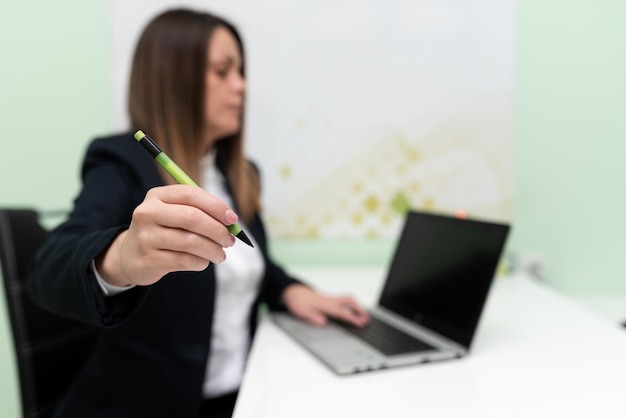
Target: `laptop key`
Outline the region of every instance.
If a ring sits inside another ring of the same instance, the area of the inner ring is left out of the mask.
[[[394,327],[374,317],[370,317],[370,322],[365,326],[360,328],[339,320],[332,321],[349,332],[357,336],[373,346],[380,351],[387,355],[395,355],[430,350],[434,348],[430,345],[414,337],[409,335]]]

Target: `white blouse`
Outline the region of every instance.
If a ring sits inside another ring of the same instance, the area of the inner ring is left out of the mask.
[[[246,225],[238,221],[253,244],[253,248],[238,240],[234,246],[225,249],[227,259],[222,263],[215,266],[216,282],[216,293],[213,322],[211,351],[203,391],[204,397],[215,397],[238,389],[242,379],[249,346],[249,320],[250,310],[259,290],[260,283],[265,269],[264,261],[258,245],[246,229]],[[203,170],[202,186],[205,190],[221,199],[233,208],[233,201],[225,187],[225,179],[215,165],[215,154],[211,153],[204,158],[202,166]]]

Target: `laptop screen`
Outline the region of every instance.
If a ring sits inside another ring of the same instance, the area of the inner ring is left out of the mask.
[[[420,324],[448,338],[469,349],[500,258],[509,229],[508,225],[416,212],[409,212],[379,303],[384,307],[405,318]]]

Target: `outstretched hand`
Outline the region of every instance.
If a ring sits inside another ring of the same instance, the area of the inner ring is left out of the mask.
[[[236,238],[228,231],[226,226],[237,222],[237,216],[224,202],[198,187],[182,185],[170,185],[154,188],[148,191],[144,200],[134,211],[129,229],[123,232],[112,242],[111,246],[96,259],[96,267],[101,276],[110,284],[120,286],[153,284],[171,271],[202,271],[211,263],[221,263],[226,257],[223,248],[233,246]]]
[[[365,325],[369,320],[369,316],[363,307],[351,297],[347,296],[340,296],[332,297],[321,294],[306,286],[298,284],[294,284],[286,288],[283,292],[282,298],[290,313],[316,326],[323,326],[328,322],[328,317],[332,317],[352,324],[360,327]]]

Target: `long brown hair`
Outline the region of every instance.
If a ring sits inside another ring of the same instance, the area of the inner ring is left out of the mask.
[[[201,174],[199,153],[205,119],[204,98],[206,92],[205,77],[208,63],[207,52],[210,39],[216,27],[223,27],[230,31],[238,43],[243,60],[244,54],[242,40],[234,26],[225,20],[212,14],[185,9],[176,9],[164,12],[154,18],[145,28],[136,46],[130,76],[128,105],[132,130],[141,129],[154,138],[163,150],[197,182]],[[250,222],[260,208],[258,175],[245,158],[243,152],[243,115],[240,132],[216,142],[217,163],[224,171],[229,182],[237,210],[244,222]],[[169,176],[162,173],[165,183],[173,183]]]

